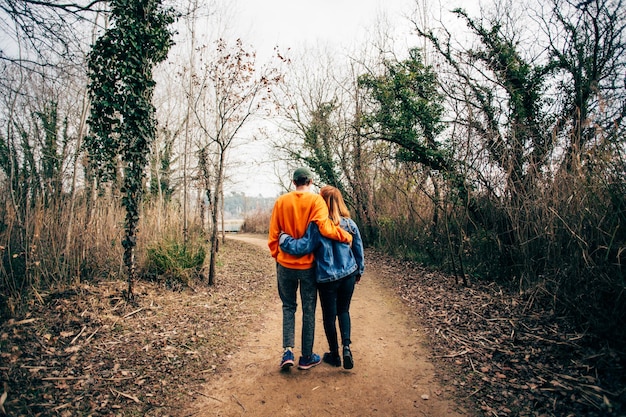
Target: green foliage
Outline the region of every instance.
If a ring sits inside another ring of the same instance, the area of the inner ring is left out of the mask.
[[[485,138],[491,161],[508,173],[508,187],[514,198],[518,194],[527,192],[532,185],[536,172],[541,170],[547,161],[546,157],[554,149],[554,138],[550,123],[552,119],[542,110],[547,102],[546,91],[546,77],[552,70],[554,65],[534,65],[523,58],[519,50],[520,46],[506,36],[502,31],[501,24],[497,22],[488,27],[471,19],[465,12],[457,10],[457,14],[465,18],[469,28],[474,31],[481,41],[481,46],[468,52],[468,59],[478,67],[482,65],[492,74],[498,85],[503,87],[506,96],[505,113],[498,109],[504,105],[495,102],[494,93],[498,88],[492,84],[480,85],[476,82],[469,87],[476,97],[479,111],[483,113],[485,122],[483,126],[473,123],[481,136]]]
[[[337,154],[341,148],[340,143],[342,139],[332,119],[337,107],[336,102],[323,102],[310,112],[311,122],[303,128],[303,142],[301,147],[289,151],[291,158],[308,167],[319,177],[320,183],[334,186],[340,190],[346,200],[350,205],[350,194],[346,192],[344,184],[341,180],[342,165]]]
[[[154,109],[151,102],[154,84],[152,77],[152,67],[165,59],[172,44],[171,33],[167,27],[175,20],[171,10],[161,10],[159,0],[112,0],[111,5],[111,18],[114,24],[96,41],[88,58],[88,65],[90,81],[89,88],[92,108],[89,120],[92,133],[86,140],[86,146],[91,158],[91,162],[98,170],[98,177],[105,179],[114,179],[116,175],[118,155],[129,165],[136,163],[141,167],[145,166],[145,158],[155,133]]]
[[[147,248],[147,263],[146,268],[148,274],[175,280],[187,285],[191,280],[199,275],[204,263],[206,256],[206,250],[202,244],[190,242],[186,244],[173,240],[164,240]]]
[[[304,132],[304,148],[310,152],[310,156],[306,157],[302,156],[300,158],[319,175],[323,183],[332,185],[342,189],[338,173],[340,170],[337,163],[333,158],[334,152],[334,146],[331,140],[333,136],[333,130],[330,118],[337,105],[333,103],[323,103],[318,108],[313,111],[311,123]]]
[[[62,155],[59,151],[59,145],[67,143],[67,136],[59,138],[59,125],[58,104],[55,100],[45,105],[42,111],[37,113],[43,128],[43,142],[41,167],[41,173],[44,189],[44,195],[47,202],[58,199],[62,191]],[[62,139],[62,143],[59,143],[59,139]]]
[[[370,128],[372,138],[397,144],[400,148],[396,156],[401,160],[417,162],[436,170],[448,171],[450,166],[441,147],[436,141],[437,135],[443,131],[444,126],[441,120],[444,111],[442,94],[438,92],[438,78],[433,68],[424,64],[419,49],[412,49],[407,60],[400,62],[385,61],[386,72],[379,76],[366,74],[359,77],[359,85],[366,90],[375,110],[372,113],[364,116],[364,122]]]
[[[570,139],[566,152],[565,163],[567,170],[575,167],[574,161],[579,150],[588,146],[593,146],[597,139],[599,128],[619,140],[623,140],[623,129],[626,112],[624,104],[624,73],[626,65],[626,41],[625,36],[626,8],[623,1],[603,0],[576,3],[576,8],[555,6],[552,18],[558,25],[561,30],[556,34],[566,47],[561,47],[561,41],[550,45],[551,66],[559,71],[556,78],[559,91],[558,101],[561,105],[555,128],[556,133]]]

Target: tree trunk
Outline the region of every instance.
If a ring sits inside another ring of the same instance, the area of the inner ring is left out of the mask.
[[[69,207],[68,225],[66,233],[64,252],[67,258],[63,266],[63,275],[69,275],[68,265],[69,259],[70,247],[72,240],[72,230],[73,226],[76,197],[76,188],[78,168],[77,165],[79,156],[82,151],[82,140],[86,123],[87,116],[89,112],[89,100],[86,98],[81,116],[77,139],[76,151],[73,160],[73,168]]]
[[[221,148],[219,156],[218,169],[216,180],[216,185],[214,195],[214,201],[211,208],[211,218],[212,226],[210,243],[211,245],[210,259],[208,281],[208,285],[214,285],[215,281],[215,268],[219,242],[218,241],[218,219],[219,211],[221,206],[220,199],[222,192],[224,169],[225,153],[225,149]]]

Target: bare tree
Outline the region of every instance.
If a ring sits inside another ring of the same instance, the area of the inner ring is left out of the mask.
[[[361,229],[365,239],[369,241],[376,235],[376,211],[373,205],[375,189],[374,179],[378,168],[373,150],[374,144],[366,139],[363,133],[363,113],[365,104],[357,84],[358,75],[364,70],[364,65],[355,59],[342,61],[331,56],[331,51],[316,51],[308,50],[303,56],[291,58],[289,75],[283,89],[275,97],[283,119],[282,126],[285,136],[274,139],[274,144],[283,154],[283,158],[291,162],[309,166],[323,184],[330,184],[339,188],[362,225]]]
[[[0,30],[9,42],[5,44],[6,49],[0,51],[0,62],[11,63],[32,71],[42,72],[44,68],[53,66],[61,68],[71,65],[78,65],[84,61],[84,52],[87,48],[91,40],[89,36],[90,29],[96,21],[99,11],[105,7],[106,0],[89,0],[69,2],[54,0],[0,0]]]
[[[341,155],[340,148],[350,131],[350,120],[344,117],[343,111],[350,106],[346,92],[341,85],[342,81],[350,84],[349,80],[337,78],[340,71],[338,62],[334,61],[328,51],[319,51],[307,50],[299,58],[291,57],[287,81],[280,92],[275,93],[275,99],[280,110],[280,114],[284,120],[281,126],[286,136],[274,141],[276,147],[282,150],[286,158],[293,163],[308,165],[317,175],[322,182],[338,187],[346,195],[345,178],[340,162]]]
[[[242,41],[238,39],[233,46],[221,39],[216,42],[216,58],[206,65],[199,81],[197,98],[193,109],[199,125],[205,136],[204,142],[199,144],[199,149],[204,156],[201,160],[205,166],[199,168],[208,176],[209,171],[213,173],[213,190],[206,189],[207,194],[210,198],[211,222],[211,250],[208,281],[209,285],[214,285],[216,256],[218,248],[218,221],[228,156],[228,152],[246,124],[262,107],[269,89],[281,79],[275,70],[259,70],[256,66],[256,55],[245,48]],[[210,159],[207,155],[213,155],[212,167],[206,166]]]

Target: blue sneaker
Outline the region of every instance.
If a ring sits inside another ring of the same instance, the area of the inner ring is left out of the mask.
[[[312,353],[310,356],[306,357],[300,357],[298,365],[298,368],[302,370],[306,370],[311,368],[321,363],[321,359],[319,355]]]
[[[280,363],[280,368],[283,370],[288,370],[292,365],[293,367],[295,363],[294,359],[294,355],[292,351],[290,350],[285,350],[284,355],[283,353],[282,359]]]

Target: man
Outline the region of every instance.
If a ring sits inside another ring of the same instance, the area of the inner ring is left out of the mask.
[[[353,238],[349,233],[336,226],[329,218],[328,208],[322,197],[312,192],[312,174],[307,168],[297,168],[293,174],[293,182],[295,190],[281,196],[276,200],[270,220],[268,244],[271,254],[277,260],[277,271],[278,291],[282,302],[283,318],[283,354],[280,366],[282,370],[287,370],[294,365],[295,317],[297,306],[297,291],[299,286],[302,306],[302,354],[298,363],[298,369],[309,369],[321,362],[321,357],[313,352],[315,321],[315,314],[317,298],[314,258],[312,253],[299,257],[287,254],[279,249],[279,236],[282,231],[298,239],[303,236],[310,222],[316,222],[322,235],[328,238],[350,244]]]

